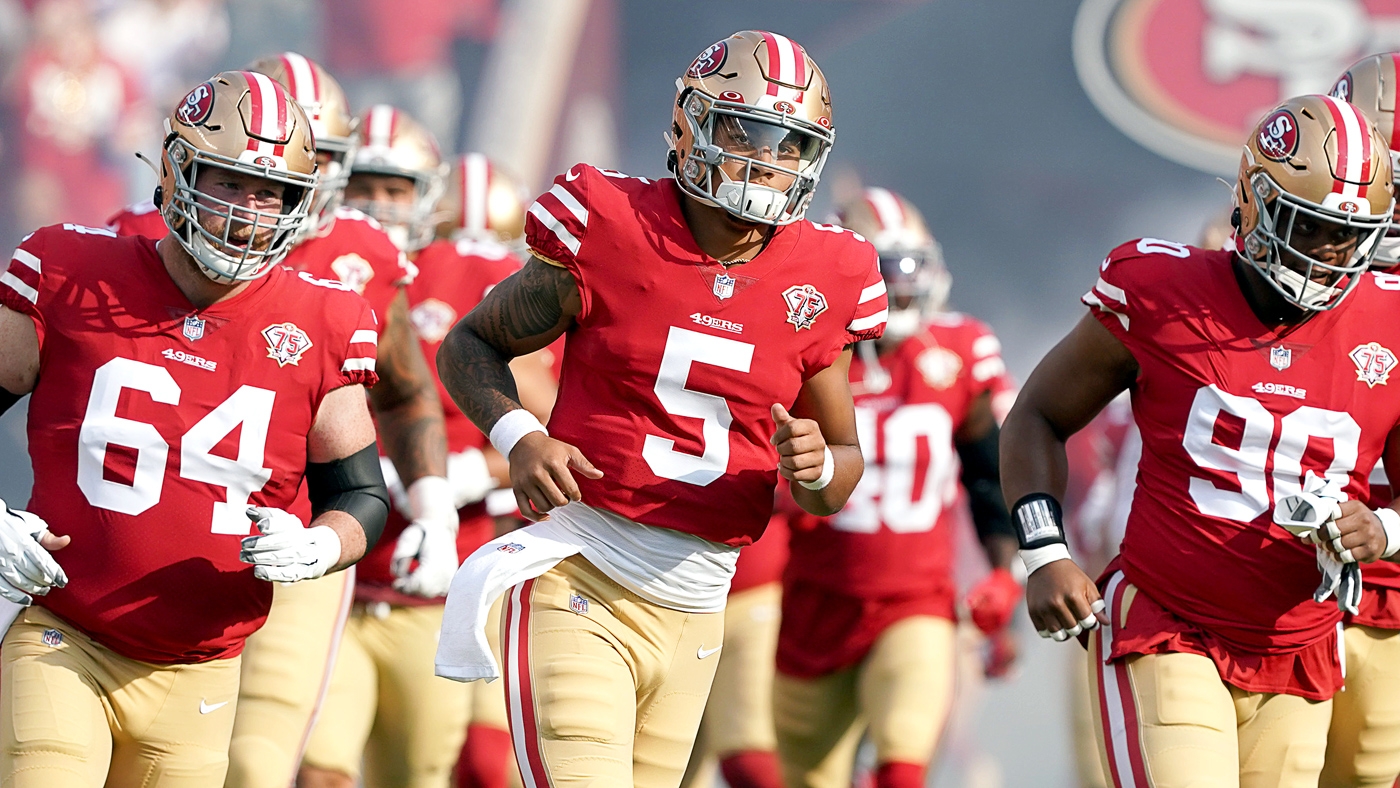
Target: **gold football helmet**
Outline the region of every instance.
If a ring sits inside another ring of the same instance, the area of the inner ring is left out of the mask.
[[[1245,144],[1236,188],[1242,254],[1287,301],[1304,310],[1317,311],[1335,308],[1357,283],[1377,250],[1377,243],[1390,226],[1395,201],[1390,158],[1386,141],[1358,107],[1330,96],[1308,95],[1289,99],[1265,116]],[[1346,259],[1325,262],[1302,252],[1293,242],[1294,235],[1305,236],[1329,232],[1332,246],[1351,250]]]
[[[884,338],[895,341],[911,336],[923,326],[928,317],[945,307],[952,280],[944,264],[940,245],[928,230],[920,212],[905,197],[884,188],[865,188],[857,197],[840,206],[837,215],[841,225],[862,235],[874,245],[878,253],[880,270],[888,289],[889,311]]]
[[[1396,122],[1396,83],[1400,73],[1397,69],[1400,58],[1400,52],[1373,55],[1355,63],[1340,77],[1329,94],[1357,106],[1375,123],[1383,138],[1389,141],[1393,177],[1400,178],[1400,129]],[[1372,265],[1377,268],[1391,269],[1400,264],[1400,228],[1393,226],[1380,241]]]
[[[489,240],[512,246],[523,238],[527,202],[521,186],[516,180],[480,153],[468,153],[457,158],[452,164],[447,187],[437,210],[440,221],[437,230],[439,237],[456,239]]]
[[[436,139],[426,128],[402,111],[388,105],[374,105],[361,115],[358,131],[359,143],[351,167],[351,175],[362,173],[403,177],[414,182],[416,196],[412,206],[407,208],[398,204],[361,200],[347,200],[347,204],[378,220],[402,251],[417,251],[432,241],[436,228],[435,209],[443,194],[448,166],[442,159]]]
[[[314,141],[305,112],[276,81],[260,73],[229,70],[194,88],[182,99],[166,121],[157,201],[171,233],[212,280],[225,283],[256,279],[286,255],[301,227],[309,221],[308,211],[317,182]],[[216,168],[250,174],[284,186],[279,208],[264,209],[226,202],[196,188],[202,168]]]
[[[814,192],[835,137],[828,84],[819,68],[800,45],[781,35],[760,31],[741,31],[705,49],[678,80],[672,129],[664,136],[671,150],[667,161],[682,188],[695,199],[722,208],[744,221],[780,226],[802,219]]]
[[[280,83],[302,107],[308,117],[316,145],[320,179],[311,211],[314,221],[306,224],[302,235],[309,237],[326,233],[334,223],[335,210],[343,200],[343,191],[349,177],[349,163],[358,144],[355,132],[358,120],[350,111],[345,93],[336,80],[320,65],[297,53],[287,52],[280,55],[262,58],[249,65],[246,70],[265,74]]]

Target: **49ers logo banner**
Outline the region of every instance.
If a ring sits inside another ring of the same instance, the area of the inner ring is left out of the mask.
[[[1075,22],[1073,39],[1074,61],[1081,85],[1100,112],[1127,136],[1165,158],[1214,174],[1233,175],[1238,169],[1242,145],[1263,115],[1285,99],[1302,94],[1328,92],[1349,65],[1367,54],[1400,49],[1400,0],[1125,0],[1082,0]],[[1268,138],[1257,141],[1270,158],[1286,159],[1296,141],[1296,123],[1290,132],[1284,119],[1271,118]]]

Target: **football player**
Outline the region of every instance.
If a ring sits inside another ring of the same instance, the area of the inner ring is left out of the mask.
[[[503,642],[510,727],[526,787],[597,782],[674,787],[684,769],[721,651],[722,613],[738,550],[761,535],[772,511],[775,482],[781,475],[802,508],[826,516],[842,507],[863,470],[847,376],[851,345],[882,333],[886,299],[873,248],[850,231],[803,220],[834,137],[827,81],[807,53],[788,37],[746,30],[706,48],[680,78],[668,139],[673,179],[636,178],[582,164],[570,168],[529,210],[525,235],[533,257],[454,327],[439,352],[439,371],[450,394],[507,459],[521,514],[539,522],[482,546],[460,569],[448,598],[437,673],[467,681],[500,674],[482,634],[491,600],[508,590]],[[559,399],[547,429],[520,406],[507,360],[546,346],[568,331]]]
[[[1029,575],[1026,592],[1030,618],[1040,634],[1060,641],[1088,631],[1092,691],[1104,768],[1115,786],[1311,786],[1319,779],[1334,694],[1343,686],[1338,633],[1342,605],[1353,603],[1344,562],[1377,560],[1400,550],[1400,513],[1365,506],[1369,473],[1381,456],[1400,464],[1400,391],[1387,385],[1400,338],[1393,316],[1400,300],[1385,280],[1366,271],[1391,221],[1395,192],[1386,140],[1358,108],[1332,97],[1309,95],[1288,100],[1267,114],[1245,144],[1235,192],[1238,247],[1214,252],[1156,239],[1133,240],[1109,253],[1084,299],[1090,313],[1040,362],[1006,421],[1002,450],[1003,481]],[[1065,485],[1064,439],[1127,388],[1143,445],[1135,492],[1120,552],[1096,585],[1068,558],[1060,507]],[[1302,493],[1317,494],[1318,531],[1295,523],[1286,504]],[[1307,543],[1275,524],[1274,516],[1313,536]]]
[[[471,710],[480,701],[484,724],[503,727],[504,693],[499,685],[477,689],[441,679],[433,674],[433,656],[441,623],[446,586],[408,593],[398,580],[415,553],[394,545],[410,521],[398,511],[391,513],[385,540],[357,568],[354,608],[341,640],[328,694],[309,742],[298,782],[310,788],[356,785],[363,762],[367,785],[445,786],[463,745]],[[360,138],[346,192],[347,204],[381,220],[391,237],[399,240],[419,271],[408,291],[411,321],[425,353],[434,353],[458,316],[470,311],[492,287],[521,267],[517,258],[504,246],[479,232],[457,241],[433,241],[445,169],[435,139],[416,120],[388,105],[376,105],[361,115]],[[483,501],[498,479],[508,485],[505,462],[443,393],[448,419],[448,477],[454,492],[458,524],[453,541],[432,550],[450,550],[452,567],[497,533]],[[546,366],[536,358],[517,360],[517,379],[534,394],[554,388]],[[492,764],[484,753],[478,765],[504,782],[508,750],[496,749]],[[472,192],[462,208],[473,216],[481,212],[481,195]],[[396,489],[394,466],[384,459],[391,492]]]
[[[97,788],[106,784],[215,788],[225,780],[244,640],[267,616],[275,582],[309,581],[354,562],[378,537],[389,507],[363,388],[375,384],[375,317],[364,299],[278,266],[307,218],[316,180],[315,148],[307,116],[275,80],[252,72],[225,72],[192,90],[169,115],[161,160],[160,208],[170,232],[159,241],[70,225],[44,228],[25,238],[0,281],[0,402],[6,407],[31,392],[28,420],[34,481],[30,513],[4,507],[0,531],[0,595],[26,607],[4,638],[0,691],[0,779],[5,785]]]
[[[380,382],[369,390],[382,450],[399,461],[402,480],[409,482],[415,525],[408,534],[445,533],[457,524],[446,476],[446,444],[441,407],[430,371],[411,332],[403,288],[413,277],[413,268],[372,219],[340,205],[355,147],[355,120],[337,81],[319,65],[293,52],[254,61],[248,69],[272,77],[299,103],[311,121],[322,179],[313,196],[312,217],[299,232],[284,263],[306,277],[337,283],[365,297],[378,317]],[[285,788],[293,779],[319,703],[326,691],[338,641],[346,620],[355,575],[348,573],[310,583],[277,587],[266,625],[247,641],[227,781],[228,788]],[[446,583],[456,565],[455,556],[425,561],[402,584]]]
[[[969,495],[974,523],[993,570],[967,598],[972,618],[985,635],[1000,635],[1020,598],[1020,586],[1008,569],[1017,545],[1001,496],[997,467],[997,424],[991,404],[993,386],[1005,372],[998,340],[984,324],[963,314],[944,312],[950,281],[937,244],[916,208],[904,198],[884,188],[869,188],[841,209],[842,224],[872,240],[891,302],[884,337],[857,346],[850,379],[867,471],[844,509],[830,518],[802,518],[793,524],[790,558],[784,579],[774,698],[779,748],[787,785],[838,788],[851,783],[855,742],[866,726],[876,754],[875,785],[881,788],[920,788],[951,705],[954,683],[956,582],[953,575],[953,531],[960,478]]]
[[[1357,613],[1345,615],[1346,690],[1334,698],[1325,763],[1319,785],[1325,788],[1392,786],[1400,772],[1400,633],[1400,566],[1386,560],[1365,566],[1363,590]],[[1396,146],[1395,107],[1398,52],[1370,56],[1351,66],[1334,85],[1330,95],[1354,103],[1374,122],[1385,140]],[[1394,225],[1380,243],[1371,267],[1388,271],[1400,263],[1400,238]],[[1380,465],[1372,477],[1370,505],[1383,507],[1391,502],[1391,488]],[[1384,281],[1393,287],[1400,287],[1400,277],[1386,275]],[[1399,154],[1391,148],[1392,176]]]

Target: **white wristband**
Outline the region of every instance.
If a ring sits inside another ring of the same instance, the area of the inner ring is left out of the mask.
[[[801,486],[809,490],[818,491],[828,486],[834,476],[834,459],[829,447],[825,447],[823,464],[821,474],[817,480],[809,482],[803,481],[798,482]]]
[[[492,428],[489,437],[492,444],[502,456],[509,460],[511,451],[521,438],[533,432],[542,432],[547,436],[548,432],[535,416],[522,407],[508,412],[500,418]]]
[[[415,522],[429,522],[441,524],[455,534],[458,523],[458,515],[455,507],[452,487],[446,478],[438,476],[424,476],[413,482],[407,489],[408,506],[410,519]]]
[[[1387,539],[1386,546],[1382,554],[1382,558],[1390,558],[1400,551],[1400,513],[1386,506],[1375,509],[1374,511],[1380,521]]]
[[[1038,569],[1050,563],[1061,560],[1070,560],[1071,556],[1066,545],[1061,543],[1055,543],[1043,547],[1030,549],[1023,549],[1019,551],[1020,558],[1025,565],[1027,578]]]

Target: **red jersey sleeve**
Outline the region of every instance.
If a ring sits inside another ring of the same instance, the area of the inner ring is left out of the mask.
[[[47,236],[52,231],[47,227],[26,237],[15,251],[4,273],[0,275],[0,304],[13,311],[27,315],[34,321],[41,350],[43,345],[45,325],[43,311],[49,297],[55,290],[55,278],[62,278],[53,271],[44,276],[43,263]]]
[[[864,280],[859,298],[846,328],[847,335],[846,344],[853,344],[860,341],[877,339],[883,334],[888,314],[886,287],[879,270],[878,256],[873,247],[868,244],[863,244],[870,250],[870,266]]]
[[[578,164],[565,173],[556,177],[552,186],[531,205],[526,215],[525,236],[527,245],[533,255],[567,270],[574,276],[581,296],[582,310],[579,317],[583,318],[588,312],[590,304],[587,275],[578,261],[585,240],[589,217],[588,184],[598,171],[588,165]]]
[[[108,219],[106,225],[108,229],[120,236],[142,236],[157,241],[169,233],[163,217],[153,202],[148,201],[126,207]]]
[[[976,320],[970,320],[971,339],[969,347],[970,376],[975,396],[980,396],[983,392],[990,391],[994,397],[1010,387],[1005,364],[1001,354],[1001,342],[986,324]]]
[[[1144,238],[1123,244],[1112,251],[1100,265],[1099,276],[1094,285],[1081,299],[1095,317],[1126,346],[1131,350],[1144,330],[1150,330],[1147,324],[1155,322],[1147,307],[1152,302],[1154,278],[1170,271],[1174,263],[1191,256],[1191,248],[1175,242]]]
[[[340,292],[329,295],[325,313],[340,329],[333,332],[327,352],[331,354],[331,363],[325,364],[318,402],[333,390],[350,385],[361,385],[371,387],[379,381],[376,372],[377,344],[379,329],[375,313],[369,302],[342,283],[302,275],[297,278],[309,285]]]

